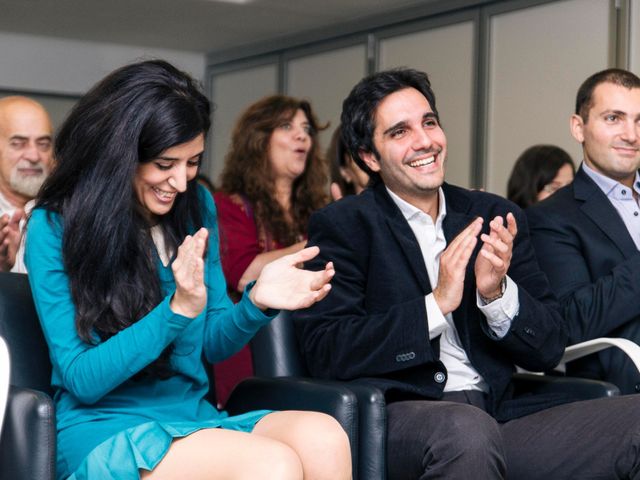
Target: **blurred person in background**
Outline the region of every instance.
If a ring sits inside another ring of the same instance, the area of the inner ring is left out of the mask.
[[[256,279],[267,263],[283,256],[297,252],[306,244],[307,223],[312,212],[328,203],[326,163],[320,154],[317,134],[323,127],[319,124],[309,102],[288,96],[274,95],[262,99],[248,107],[240,117],[233,131],[230,149],[226,157],[219,190],[214,196],[219,218],[221,262],[231,298],[237,299],[247,284]],[[246,347],[234,357],[215,367],[216,389],[219,402],[223,405],[231,390],[240,380],[253,373],[250,350]]]
[[[34,198],[48,174],[52,164],[52,128],[49,115],[41,104],[29,98],[21,96],[10,96],[0,99],[0,271],[26,272],[23,260],[23,249],[20,242],[24,216],[30,209]]]
[[[572,159],[566,151],[554,145],[535,145],[525,150],[518,158],[509,177],[507,188],[507,198],[515,203],[523,209],[552,195],[556,191],[572,182],[575,174],[575,167]]]
[[[330,144],[327,150],[326,157],[330,167],[331,181],[330,190],[332,199],[335,201],[347,195],[358,194],[364,190],[369,182],[369,175],[359,167],[348,152],[341,135],[341,127],[338,126],[332,136]]]

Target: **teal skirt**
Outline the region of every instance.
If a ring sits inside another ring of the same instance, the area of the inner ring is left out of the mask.
[[[248,432],[252,431],[256,423],[271,411],[259,410],[236,416],[215,418],[210,421],[163,423],[152,421],[132,427],[120,432],[104,441],[94,448],[75,471],[68,476],[64,472],[64,465],[59,451],[58,466],[58,478],[66,478],[70,480],[99,480],[103,479],[136,480],[140,478],[139,469],[152,470],[159,463],[167,452],[174,439],[183,437],[202,429],[211,428],[220,428]]]

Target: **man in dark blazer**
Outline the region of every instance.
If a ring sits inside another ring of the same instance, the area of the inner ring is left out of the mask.
[[[297,332],[309,371],[316,377],[367,382],[384,390],[387,403],[387,431],[388,471],[390,479],[471,479],[532,478],[613,478],[640,475],[640,464],[636,452],[640,446],[640,403],[629,398],[603,399],[570,404],[571,398],[556,396],[516,396],[510,382],[516,364],[535,371],[553,367],[560,359],[568,336],[546,279],[537,265],[521,210],[498,196],[444,184],[446,137],[441,129],[433,91],[425,73],[404,69],[377,73],[360,81],[344,102],[342,117],[343,136],[355,161],[371,175],[372,185],[360,195],[348,197],[312,215],[309,226],[309,245],[318,245],[322,253],[307,266],[316,267],[333,260],[336,272],[329,295],[322,302],[293,315]],[[586,427],[590,441],[582,441]]]
[[[532,239],[541,268],[547,274],[553,290],[561,304],[563,314],[568,323],[570,344],[604,336],[621,337],[640,342],[640,176],[640,78],[628,71],[609,69],[592,75],[581,86],[577,95],[575,114],[571,118],[571,133],[583,146],[584,160],[576,175],[574,182],[543,202],[527,210]],[[640,393],[640,373],[624,353],[616,349],[608,349],[567,366],[569,373],[608,380],[618,385],[624,393]]]

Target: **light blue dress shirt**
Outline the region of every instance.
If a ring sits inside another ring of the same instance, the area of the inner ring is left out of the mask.
[[[626,227],[638,250],[640,250],[640,206],[639,202],[640,194],[640,175],[636,172],[633,184],[633,190],[617,181],[597,172],[588,166],[583,162],[581,167],[603,192],[617,211],[622,219]]]

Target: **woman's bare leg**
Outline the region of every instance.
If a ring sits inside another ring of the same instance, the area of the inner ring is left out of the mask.
[[[317,412],[297,411],[285,411],[268,414],[256,424],[253,433],[257,436],[267,437],[285,444],[292,448],[297,454],[301,461],[304,474],[304,480],[346,480],[351,479],[352,471],[350,447],[347,435],[338,422],[331,416]]]
[[[264,436],[217,428],[219,429],[204,429],[174,441],[166,455],[153,471],[140,470],[141,478],[147,480],[249,480],[262,479],[303,480],[303,474],[301,461],[296,452],[286,444]]]

